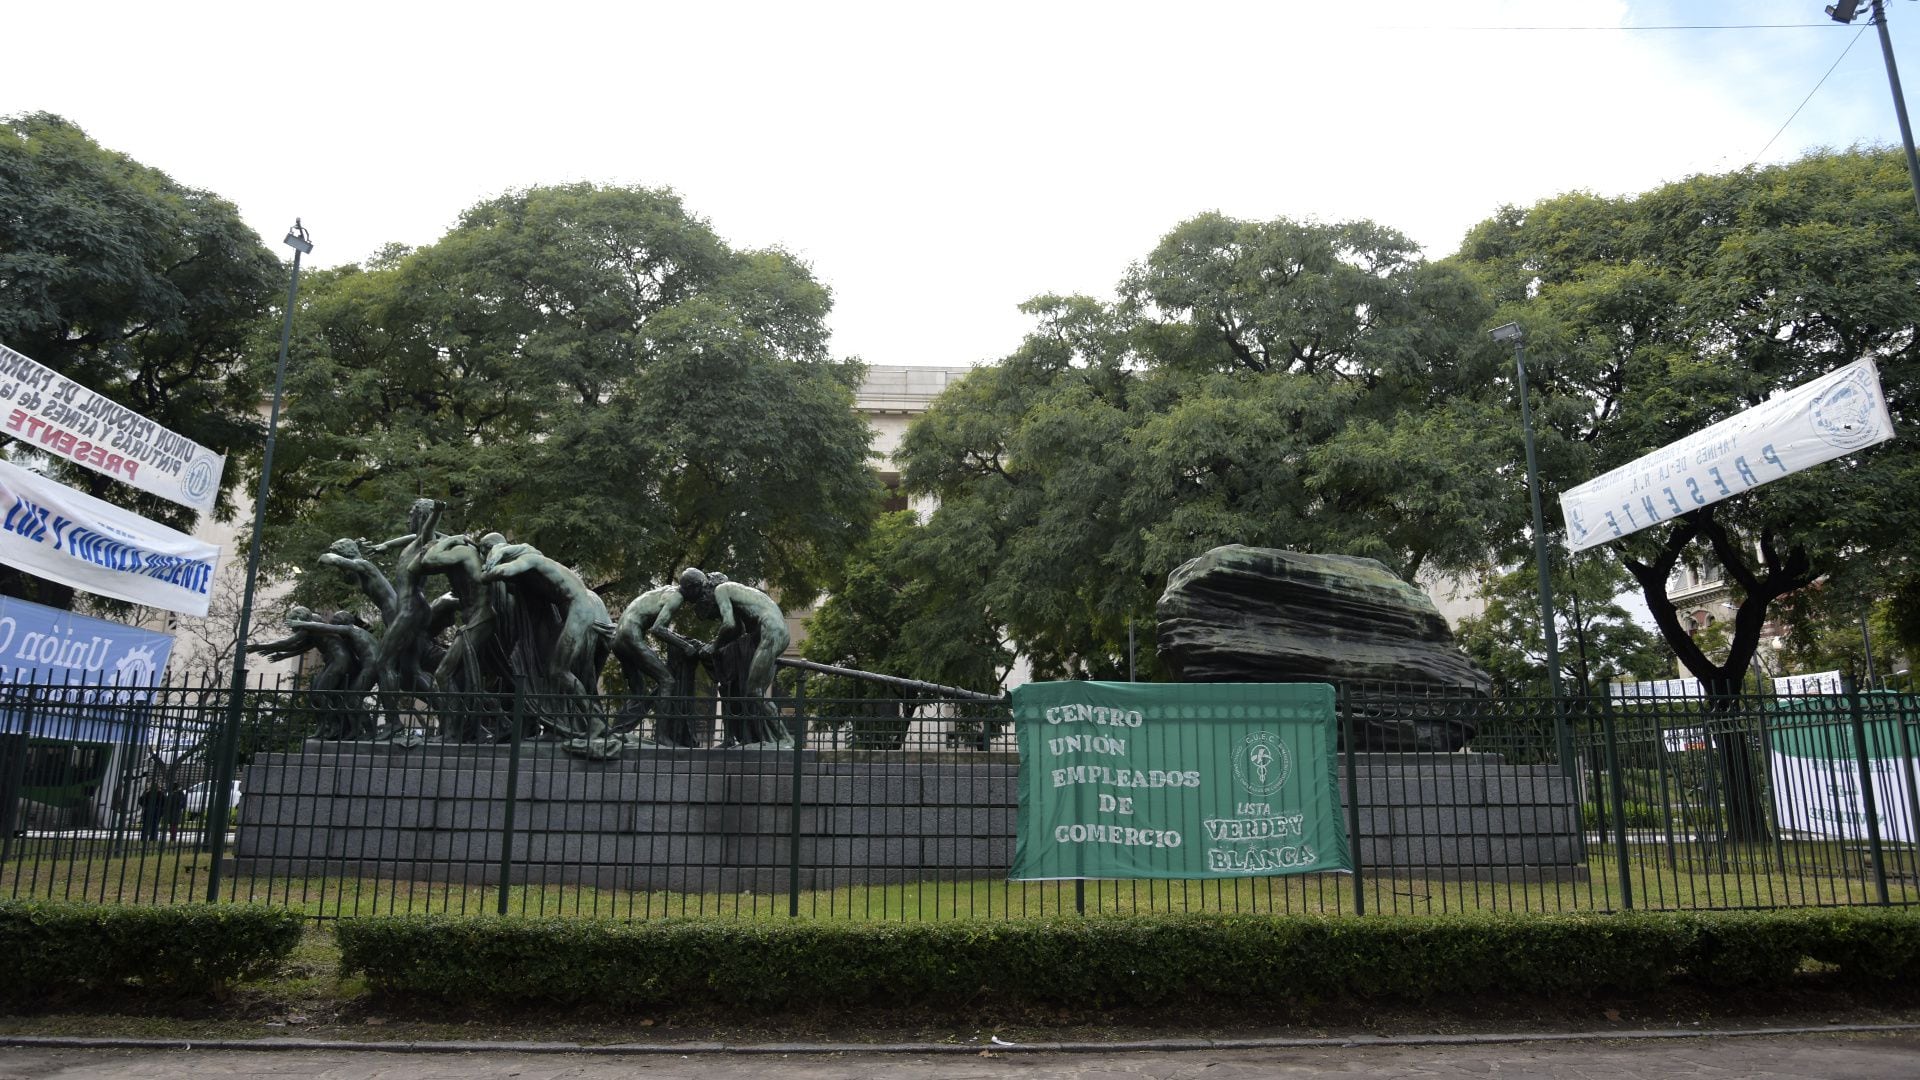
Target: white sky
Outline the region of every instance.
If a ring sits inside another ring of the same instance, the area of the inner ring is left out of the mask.
[[[105,145],[230,199],[274,246],[297,214],[312,231],[319,265],[362,260],[385,243],[431,244],[467,206],[513,187],[578,180],[671,187],[737,247],[784,246],[835,291],[834,351],[876,363],[970,364],[1008,354],[1030,324],[1015,305],[1040,292],[1105,294],[1178,221],[1213,208],[1241,218],[1370,219],[1405,230],[1435,258],[1453,252],[1466,229],[1498,208],[1581,188],[1614,195],[1751,162],[1857,33],[1823,15],[1824,0],[1226,3],[611,3],[108,4],[13,4],[0,19],[0,115],[45,109],[68,117]],[[1810,147],[1899,142],[1875,33],[1871,28],[1762,160],[1783,161]],[[1920,4],[1889,0],[1891,28],[1909,79],[1920,80]],[[1803,28],[1705,31],[1488,29],[1508,27],[1615,27],[1708,23],[1812,24]]]

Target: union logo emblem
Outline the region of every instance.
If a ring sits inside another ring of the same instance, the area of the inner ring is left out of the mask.
[[[1260,731],[1248,735],[1242,739],[1233,756],[1233,769],[1236,780],[1249,795],[1260,797],[1271,795],[1282,787],[1288,778],[1291,764],[1289,749],[1276,733]]]
[[[193,461],[183,477],[183,488],[190,498],[197,501],[204,498],[211,488],[213,481],[213,465],[205,456]]]
[[[1875,383],[1869,371],[1863,369],[1853,373],[1823,392],[1812,402],[1810,411],[1814,431],[1824,442],[1842,449],[1854,449],[1877,441],[1882,433],[1877,417],[1878,403]]]

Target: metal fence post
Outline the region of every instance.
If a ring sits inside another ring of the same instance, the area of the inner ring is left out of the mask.
[[[798,918],[800,905],[799,862],[801,809],[806,697],[806,671],[797,672],[794,716],[799,734],[794,739],[791,776],[789,853],[789,884],[788,893],[790,918]]]
[[[510,749],[506,787],[506,802],[503,818],[497,912],[502,917],[508,913],[512,858],[511,851],[515,827],[515,817],[517,798],[517,783],[522,745],[522,729],[524,718],[524,702],[521,682],[517,676],[514,680],[511,716]]]
[[[220,898],[232,786],[237,762],[240,728],[244,718],[245,700],[244,669],[237,665],[235,678],[230,688],[226,716],[213,763],[205,827],[210,860],[206,900],[210,904],[217,903]],[[237,647],[244,658],[244,640]],[[248,591],[253,587],[249,578]]]
[[[1874,872],[1878,903],[1882,906],[1890,906],[1889,890],[1876,801],[1872,780],[1872,773],[1862,712],[1861,693],[1857,688],[1851,688],[1848,697],[1856,763],[1860,778],[1858,792],[1867,823],[1870,856]]]
[[[33,725],[34,699],[30,677],[26,696],[20,696],[18,683],[7,687],[9,703],[18,703],[20,708],[21,728],[16,752],[10,755],[5,782],[0,784],[0,791],[5,793],[5,805],[0,808],[0,825],[4,825],[4,831],[0,833],[0,865],[10,864],[15,831],[25,832],[26,823],[19,811]],[[17,896],[18,882],[16,877],[15,892]]]
[[[1915,766],[1915,751],[1908,728],[1909,716],[1902,702],[1913,700],[1908,694],[1898,697],[1889,696],[1888,705],[1894,720],[1902,763],[1901,775],[1906,791],[1910,827],[1920,835],[1920,785],[1916,785]],[[1909,847],[1909,858],[1913,856],[1913,849]]]
[[[1874,765],[1866,752],[1866,719],[1860,716],[1860,687],[1854,685],[1847,697],[1847,712],[1853,724],[1853,762],[1860,770],[1860,811],[1866,815],[1866,850],[1874,862],[1874,886],[1883,908],[1894,902],[1887,894],[1887,854],[1880,844],[1880,806],[1874,797]]]
[[[1620,768],[1616,727],[1610,703],[1602,701],[1601,718],[1605,743],[1606,767],[1609,777],[1610,811],[1612,815],[1619,883],[1623,906],[1632,911],[1634,904],[1625,817],[1624,778]]]
[[[1678,867],[1675,835],[1676,830],[1672,804],[1672,789],[1670,785],[1667,716],[1657,713],[1654,720],[1655,732],[1654,752],[1658,775],[1660,806],[1665,839],[1665,846],[1669,869],[1677,871]]]
[[[1354,909],[1357,915],[1365,915],[1364,876],[1362,853],[1363,843],[1360,826],[1357,756],[1358,726],[1347,697],[1345,686],[1336,686],[1336,712],[1342,719],[1345,737],[1342,741],[1345,754],[1347,821],[1349,836],[1349,856],[1352,867]]]

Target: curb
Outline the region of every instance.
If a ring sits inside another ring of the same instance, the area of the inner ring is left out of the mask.
[[[1176,1039],[1112,1042],[1049,1042],[1011,1043],[994,1038],[990,1043],[749,1043],[588,1044],[553,1042],[464,1040],[375,1042],[282,1038],[189,1040],[185,1039],[37,1036],[0,1036],[0,1047],[27,1047],[49,1049],[106,1049],[232,1051],[350,1051],[417,1054],[435,1053],[590,1054],[624,1056],[718,1054],[744,1055],[839,1054],[886,1055],[923,1054],[1155,1052],[1489,1045],[1537,1042],[1735,1038],[1823,1034],[1852,1034],[1920,1031],[1920,1023],[1832,1024],[1816,1026],[1738,1029],[1667,1029],[1544,1033],[1213,1039]]]

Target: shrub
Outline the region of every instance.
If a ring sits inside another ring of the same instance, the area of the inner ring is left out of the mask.
[[[1655,805],[1640,801],[1626,800],[1622,804],[1624,812],[1624,824],[1629,828],[1661,828],[1666,822],[1659,808]],[[1583,820],[1590,828],[1604,822],[1610,829],[1613,823],[1612,804],[1588,802],[1582,805]],[[1674,821],[1683,821],[1683,815],[1675,810],[1672,815]]]
[[[1681,974],[1718,988],[1771,985],[1791,976],[1809,955],[1873,977],[1893,977],[1920,947],[1920,913],[1838,911],[1381,917],[1191,915],[888,924],[675,920],[633,925],[582,921],[398,916],[343,920],[338,926],[343,970],[365,972],[374,990],[466,1003],[813,1006],[1002,1004],[1149,1005],[1162,1001],[1415,1000],[1462,995],[1567,996],[1646,992]]]
[[[1677,962],[1697,982],[1719,989],[1776,987],[1788,981],[1811,953],[1812,931],[1811,912],[1788,910],[1780,911],[1732,911],[1681,913],[1664,916],[1676,924]]]
[[[1879,982],[1920,977],[1920,909],[1875,908],[1826,910],[1805,913],[1807,945],[1811,958],[1838,966],[1842,975],[1856,981]]]
[[[302,915],[281,909],[237,905],[131,907],[0,900],[0,952],[12,969],[1,993],[14,1000],[28,1000],[72,988],[109,988],[129,985],[202,993],[263,971],[289,954],[302,936]]]

